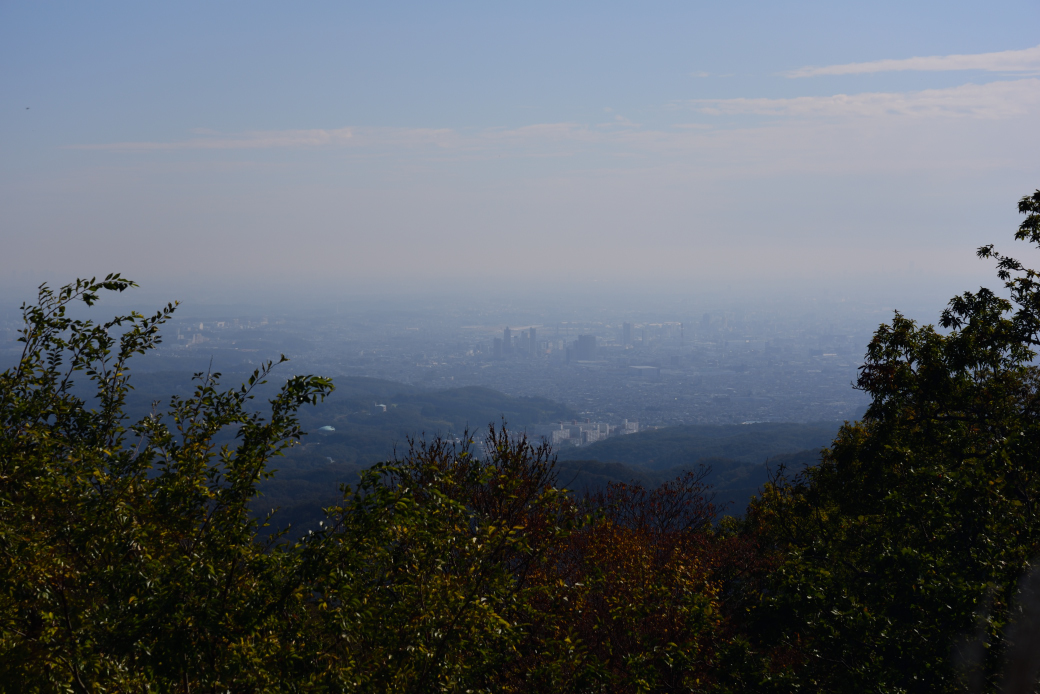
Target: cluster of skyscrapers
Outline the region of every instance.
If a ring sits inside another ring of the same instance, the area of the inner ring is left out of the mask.
[[[494,338],[493,345],[493,358],[500,359],[508,355],[521,354],[519,355],[533,356],[538,353],[538,345],[536,327],[531,327],[519,329],[515,332],[508,326],[504,328],[502,338]]]
[[[538,341],[536,327],[527,327],[514,330],[508,326],[504,328],[502,337],[493,339],[492,356],[496,359],[502,359],[512,355],[525,356],[536,356],[550,349],[552,342],[548,343],[549,347],[545,348]],[[581,334],[578,339],[566,345],[566,361],[594,361],[597,357],[597,336],[590,334]],[[631,324],[626,323],[628,333],[631,333]]]

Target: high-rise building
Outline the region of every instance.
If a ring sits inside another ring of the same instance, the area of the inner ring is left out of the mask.
[[[503,334],[503,350],[505,354],[511,354],[513,351],[513,342],[511,329],[509,327],[505,327]]]
[[[536,328],[530,326],[528,339],[529,345],[529,352],[531,356],[535,356],[537,352]]]
[[[597,339],[595,335],[579,335],[577,340],[575,352],[577,360],[593,360],[596,358],[597,344]]]
[[[497,359],[502,358],[503,354],[503,339],[495,337],[493,341],[493,357]]]
[[[623,346],[630,346],[632,343],[632,334],[633,326],[631,323],[625,322],[623,325],[623,333],[622,338]]]

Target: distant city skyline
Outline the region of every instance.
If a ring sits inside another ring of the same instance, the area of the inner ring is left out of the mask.
[[[405,303],[375,311],[363,307],[335,312],[254,311],[237,307],[180,307],[164,330],[161,347],[132,365],[138,383],[147,390],[151,372],[188,386],[190,373],[212,369],[223,373],[230,384],[265,360],[287,355],[291,361],[278,367],[277,378],[305,372],[329,376],[349,394],[351,376],[377,378],[430,391],[481,385],[515,397],[543,397],[570,407],[605,436],[636,421],[642,427],[684,424],[738,424],[748,421],[838,421],[860,417],[868,397],[852,387],[872,332],[892,313],[862,304],[820,304],[809,302],[796,305],[703,305],[699,307],[647,307],[637,314],[619,309],[588,310],[549,304],[531,307],[522,315],[514,307],[432,307]],[[15,341],[20,323],[15,311],[0,312],[0,371],[18,360],[20,344]],[[579,425],[568,436],[567,445],[593,442]],[[89,313],[94,318],[111,314],[111,307],[103,302]],[[515,349],[503,350],[506,330]],[[395,393],[394,383],[387,383],[387,398]]]

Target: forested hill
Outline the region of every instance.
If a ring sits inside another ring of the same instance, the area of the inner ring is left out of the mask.
[[[838,422],[804,423],[765,423],[724,426],[676,426],[610,438],[586,447],[560,450],[558,467],[561,483],[577,491],[602,489],[608,482],[635,481],[650,489],[676,477],[682,472],[704,466],[711,468],[706,480],[712,487],[719,510],[730,515],[742,515],[751,497],[757,494],[773,470],[782,464],[795,471],[818,462],[820,449],[829,446],[839,427]]]
[[[302,427],[313,434],[305,439],[305,446],[292,454],[301,460],[309,454],[357,465],[368,465],[390,458],[395,450],[407,445],[408,437],[460,435],[465,430],[483,432],[490,423],[499,423],[504,419],[511,429],[523,429],[575,416],[572,410],[548,399],[535,397],[513,397],[491,389],[473,386],[442,390],[428,390],[382,380],[363,378],[336,378],[336,391],[323,403],[300,411]],[[333,427],[335,431],[321,431],[321,427]]]
[[[467,427],[473,431],[484,431],[489,423],[507,422],[511,429],[523,429],[537,425],[574,418],[576,414],[568,408],[548,399],[536,397],[513,397],[491,389],[473,386],[441,390],[432,390],[381,379],[357,377],[336,377],[334,392],[316,406],[302,408],[298,415],[303,430],[311,434],[304,438],[304,446],[293,449],[290,456],[302,460],[313,453],[323,461],[330,457],[337,462],[364,466],[387,459],[411,437],[461,434]],[[194,386],[189,372],[141,372],[133,375],[127,410],[132,419],[147,414],[153,402],[158,401],[161,410],[171,395],[189,396]],[[285,365],[274,372],[269,384],[257,389],[254,404],[260,408],[290,374]],[[249,379],[248,373],[225,373],[220,380],[224,388],[233,388]],[[322,427],[332,427],[335,431],[322,431]]]
[[[360,469],[408,453],[408,440],[461,435],[467,428],[481,437],[489,424],[505,420],[513,430],[575,417],[573,411],[550,400],[534,397],[514,397],[481,386],[432,391],[383,380],[364,378],[336,378],[336,390],[324,403],[300,410],[300,423],[310,435],[272,464],[279,472],[260,486],[264,496],[258,500],[257,508],[280,508],[280,522],[303,527],[323,519],[321,508],[339,499],[338,488],[341,483],[353,483]],[[334,431],[323,431],[321,427],[332,427]]]
[[[604,489],[611,482],[635,482],[651,489],[703,464],[711,470],[705,481],[711,485],[719,512],[742,516],[751,497],[759,493],[771,470],[782,464],[795,471],[818,462],[820,449],[829,445],[838,429],[839,423],[815,423],[811,424],[765,424],[726,426],[690,426],[672,427],[612,438],[586,447],[560,449],[557,467],[558,484],[579,493]],[[281,508],[281,520],[300,526],[320,521],[319,507],[333,502],[337,483],[351,480],[362,467],[391,456],[395,443],[399,454],[406,450],[406,429],[390,430],[368,426],[368,422],[393,421],[380,412],[373,416],[357,414],[354,420],[335,420],[336,432],[311,436],[276,464],[280,473],[263,484],[263,506]],[[519,407],[506,396],[481,389],[459,389],[426,394],[420,397],[435,399],[447,422],[455,413],[475,407],[491,407],[497,402]],[[535,423],[528,418],[514,428],[520,428]],[[503,409],[512,429],[514,420]],[[417,428],[408,433],[416,435],[423,431]],[[438,431],[462,431],[460,427]],[[372,455],[383,450],[383,458]]]
[[[299,418],[308,437],[272,464],[278,474],[261,484],[263,495],[257,501],[256,510],[279,508],[279,523],[308,527],[322,518],[321,508],[337,501],[339,484],[353,482],[362,468],[407,452],[408,439],[460,434],[467,428],[480,436],[488,424],[505,420],[513,431],[576,417],[571,409],[545,398],[510,396],[481,386],[433,390],[375,378],[347,377],[335,379],[336,389],[322,404],[300,409]],[[601,489],[611,482],[638,482],[651,489],[702,463],[712,469],[707,481],[712,485],[721,511],[741,515],[750,499],[767,479],[769,466],[785,460],[793,469],[816,462],[819,449],[829,444],[838,429],[838,423],[790,424],[765,423],[727,426],[677,426],[614,437],[585,447],[559,449],[559,483],[578,492]],[[135,418],[143,415],[155,400],[163,402],[172,394],[188,396],[192,388],[190,372],[135,373],[128,410]],[[263,404],[282,380],[273,377],[271,383],[257,391],[256,404]],[[221,377],[226,388],[247,380],[248,374],[232,373]]]
[[[575,411],[546,398],[510,396],[491,389],[473,386],[442,390],[433,390],[381,379],[358,377],[337,377],[335,391],[320,404],[301,408],[297,414],[304,431],[308,432],[301,443],[270,464],[278,472],[260,485],[262,495],[253,507],[259,511],[280,507],[277,524],[311,525],[323,517],[321,508],[337,501],[339,484],[355,482],[359,470],[408,452],[408,439],[461,435],[467,428],[481,437],[489,424],[505,420],[513,431],[577,417]],[[189,372],[143,372],[134,374],[127,410],[133,420],[145,415],[156,400],[162,410],[170,395],[189,396],[194,386]],[[254,404],[261,408],[291,372],[284,365],[275,371],[268,384],[257,389]],[[224,373],[221,378],[222,388],[233,388],[249,379],[247,373]]]
[[[559,456],[562,460],[591,459],[637,465],[652,470],[659,470],[693,465],[703,458],[723,458],[744,463],[761,463],[768,457],[811,449],[818,449],[830,444],[841,424],[834,422],[804,423],[760,423],[728,426],[698,425],[675,426],[610,438],[582,448],[561,449]]]

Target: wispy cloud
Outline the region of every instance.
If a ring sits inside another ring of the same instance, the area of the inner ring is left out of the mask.
[[[806,117],[878,117],[893,116],[995,119],[1020,116],[1040,110],[1040,79],[1029,79],[993,82],[981,85],[969,84],[951,88],[902,93],[868,93],[849,95],[817,96],[773,99],[767,98],[700,99],[686,102],[687,106],[708,115],[748,115]]]
[[[508,159],[545,162],[519,171],[568,171],[598,179],[625,171],[683,171],[682,176],[707,180],[725,176],[770,175],[779,171],[825,172],[995,169],[1010,166],[1022,152],[1038,146],[1033,114],[1040,112],[1040,77],[905,93],[878,93],[773,99],[762,98],[704,99],[675,104],[687,113],[722,116],[663,127],[644,126],[622,119],[604,123],[537,123],[519,127],[446,129],[356,126],[330,129],[195,134],[179,141],[78,145],[81,150],[160,154],[190,150],[239,152],[275,148],[345,153],[329,159],[345,169],[357,165],[393,178],[491,165],[494,171],[508,171]],[[993,146],[995,138],[1006,144]]]
[[[892,59],[817,67],[809,66],[787,73],[788,77],[796,78],[829,75],[842,75],[900,71],[960,71],[973,70],[995,72],[1040,74],[1040,45],[1032,48],[979,54],[915,57],[904,59]]]
[[[174,141],[132,141],[71,145],[70,149],[123,152],[152,152],[200,150],[322,149],[343,148],[366,153],[412,152],[433,155],[492,155],[543,156],[548,148],[565,155],[560,146],[601,143],[673,141],[680,133],[717,127],[706,124],[677,123],[672,129],[647,129],[615,113],[613,122],[590,125],[575,123],[543,123],[511,128],[451,129],[384,127],[354,127],[225,133],[195,129],[192,137]],[[829,119],[833,121],[887,120],[895,118],[992,120],[1019,117],[1040,111],[1040,78],[1027,78],[904,93],[871,93],[785,98],[700,99],[681,102],[678,107],[711,116],[758,116],[804,120]]]
[[[233,133],[193,130],[192,134],[205,136],[167,142],[153,141],[132,141],[69,145],[70,149],[95,151],[152,152],[186,150],[237,150],[282,148],[315,149],[334,147],[347,147],[355,149],[389,148],[410,149],[420,148],[434,151],[474,149],[492,143],[521,143],[589,140],[607,131],[640,127],[617,114],[613,121],[593,128],[577,123],[542,123],[513,128],[449,129],[395,127],[347,127],[336,129],[318,129]]]
[[[194,129],[193,134],[205,136],[174,142],[127,142],[73,145],[71,149],[94,150],[138,151],[179,150],[219,150],[285,148],[324,146],[348,142],[354,135],[351,127],[331,130],[318,129],[275,131],[255,131],[232,136],[223,135],[206,129]]]

